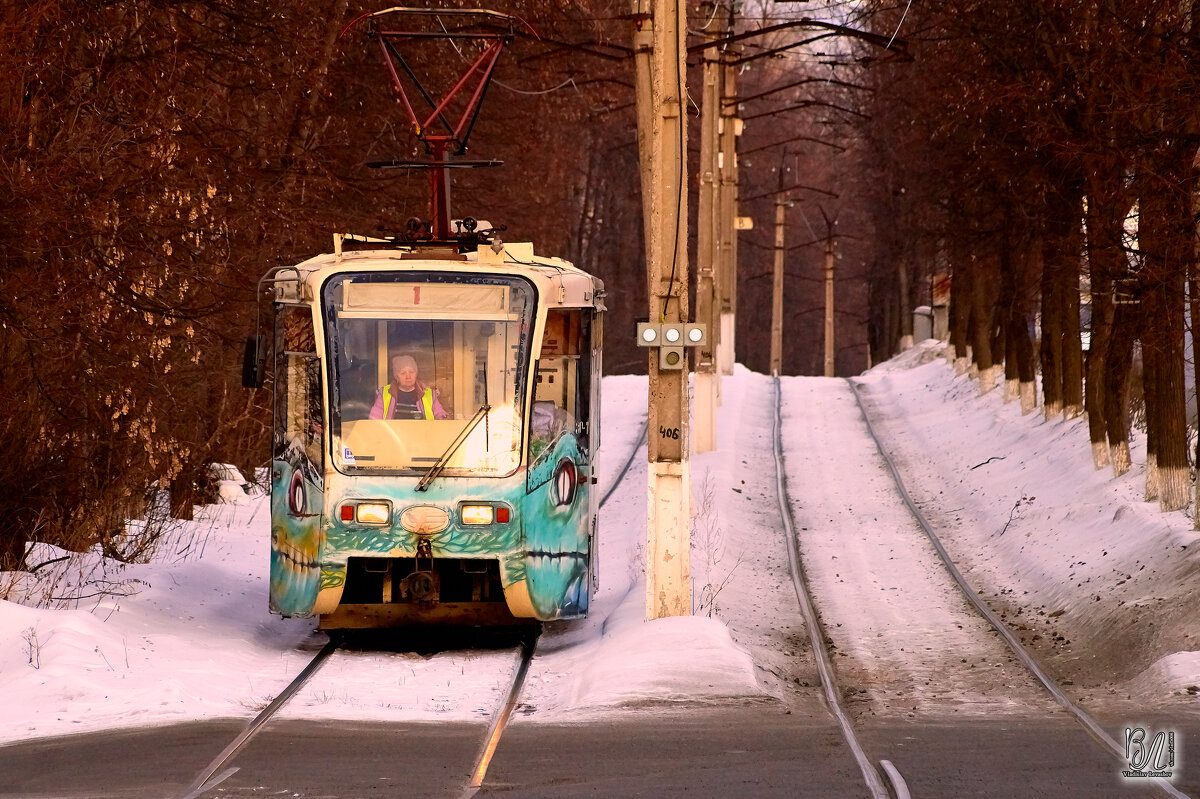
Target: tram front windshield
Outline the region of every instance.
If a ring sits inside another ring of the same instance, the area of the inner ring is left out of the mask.
[[[534,303],[533,287],[523,279],[500,276],[408,272],[341,275],[330,280],[323,289],[323,308],[328,356],[332,456],[335,467],[345,473],[422,474],[450,452],[443,474],[498,476],[510,474],[519,466]]]

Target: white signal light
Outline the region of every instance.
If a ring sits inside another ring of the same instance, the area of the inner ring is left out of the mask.
[[[666,327],[664,330],[664,337],[668,343],[675,344],[680,341],[682,334],[680,328],[676,327]]]
[[[659,324],[648,322],[637,322],[637,345],[641,347],[654,347],[659,346],[661,337]]]

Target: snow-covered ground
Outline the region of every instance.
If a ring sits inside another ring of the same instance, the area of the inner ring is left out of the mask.
[[[858,378],[872,417],[921,504],[973,585],[1029,640],[1051,672],[1069,681],[1084,704],[1136,700],[1141,706],[1183,712],[1200,681],[1200,541],[1186,513],[1163,514],[1141,499],[1141,466],[1119,480],[1093,470],[1085,423],[1026,416],[952,371],[930,342]],[[150,563],[121,566],[87,553],[49,564],[32,576],[0,574],[0,709],[0,742],[123,726],[253,715],[297,674],[324,640],[311,621],[278,619],[267,612],[268,512],[264,498],[229,491],[229,504],[204,508],[162,543]],[[776,505],[770,444],[773,383],[741,368],[723,381],[718,451],[692,457],[696,512],[692,558],[696,615],[646,622],[642,563],[647,473],[643,452],[602,512],[599,593],[585,622],[548,625],[522,697],[522,721],[553,721],[678,703],[797,702],[815,697],[807,637],[791,587]],[[987,712],[1040,707],[1045,699],[1024,687],[1000,650],[928,561],[931,550],[884,483],[845,380],[784,378],[784,451],[801,549],[827,630],[836,647],[840,684],[869,686],[860,700],[872,713]],[[491,652],[447,652],[435,655],[341,651],[283,711],[285,717],[387,720],[480,719],[491,713],[510,671],[513,656]],[[603,388],[604,437],[597,474],[605,491],[642,430],[646,378],[606,377]],[[66,555],[40,545],[30,560],[35,564]]]

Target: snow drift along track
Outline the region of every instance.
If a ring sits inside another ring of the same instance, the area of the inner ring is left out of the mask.
[[[1098,722],[1067,697],[1062,688],[1045,673],[1009,628],[981,598],[967,582],[948,554],[929,522],[912,499],[892,458],[883,445],[875,431],[854,380],[847,380],[866,426],[867,431],[882,457],[903,501],[926,535],[947,570],[969,603],[994,628],[1024,667],[1040,682],[1056,701],[1080,723],[1094,740],[1121,762],[1125,759],[1125,749],[1105,731]],[[1162,778],[1155,777],[1150,780],[1166,794],[1177,799],[1188,799],[1186,795]]]

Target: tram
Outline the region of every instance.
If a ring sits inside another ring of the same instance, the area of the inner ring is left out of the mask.
[[[430,170],[430,219],[411,218],[402,234],[383,239],[336,234],[332,252],[268,272],[261,285],[274,306],[273,348],[257,333],[247,341],[243,382],[263,386],[267,351],[274,352],[270,609],[286,617],[317,617],[324,629],[398,626],[417,623],[495,625],[584,617],[597,582],[594,455],[597,448],[604,292],[602,282],[560,259],[538,255],[529,243],[504,243],[489,223],[450,217],[448,169],[499,164],[459,161],[502,48],[527,25],[514,17],[486,10],[395,8],[361,14],[342,33],[362,29],[382,57],[395,99],[432,160],[369,162],[370,167]],[[419,80],[405,53],[439,40],[460,56],[469,42],[479,55],[441,100]],[[463,92],[469,95],[458,114],[449,109]],[[425,117],[415,111],[421,100],[430,107]]]
[[[396,626],[420,622],[495,625],[585,616],[597,579],[595,551],[597,508],[593,462],[599,442],[599,399],[604,291],[600,281],[562,260],[535,255],[531,244],[478,244],[472,247],[426,247],[336,236],[333,252],[273,271],[264,279],[274,302],[274,440],[271,467],[270,609],[286,617],[319,617],[322,629]]]

